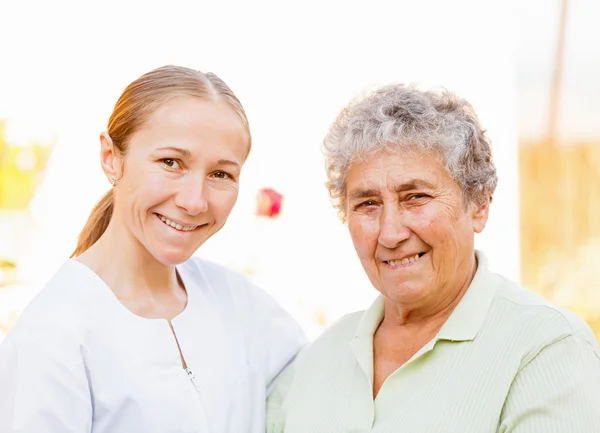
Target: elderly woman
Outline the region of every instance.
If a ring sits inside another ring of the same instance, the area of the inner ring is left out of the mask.
[[[324,141],[329,193],[348,229],[360,261],[373,286],[381,294],[368,310],[345,316],[298,356],[297,361],[281,376],[268,404],[268,432],[275,433],[409,432],[414,433],[486,433],[497,432],[530,433],[600,432],[600,351],[590,328],[579,318],[489,270],[484,255],[474,249],[474,234],[484,230],[497,180],[489,143],[470,104],[448,92],[421,91],[411,86],[395,85],[384,87],[343,109]]]

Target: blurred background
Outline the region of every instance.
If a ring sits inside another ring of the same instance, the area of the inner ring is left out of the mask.
[[[600,13],[598,0],[409,0],[338,0],[293,2],[225,0],[214,2],[183,0],[160,2],[132,0],[70,1],[0,1],[0,283],[0,338],[9,331],[25,306],[74,249],[79,232],[96,200],[110,187],[100,168],[98,135],[104,129],[115,102],[127,84],[152,68],[172,63],[217,73],[232,87],[248,110],[255,146],[244,170],[238,204],[224,229],[200,248],[196,254],[245,273],[268,291],[298,319],[312,339],[344,313],[366,308],[376,295],[361,268],[344,225],[338,221],[327,196],[320,144],[331,122],[349,99],[373,86],[393,82],[415,82],[423,87],[444,86],[472,102],[491,138],[500,180],[487,229],[477,239],[477,247],[485,251],[493,269],[583,316],[600,336],[600,281],[593,265],[600,263],[600,129],[598,101],[600,94],[600,32],[595,22]],[[280,212],[265,212],[263,206],[279,196],[283,195]]]

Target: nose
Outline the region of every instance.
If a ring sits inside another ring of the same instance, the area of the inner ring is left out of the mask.
[[[409,238],[412,233],[405,223],[405,216],[403,210],[396,204],[391,204],[386,206],[385,205],[380,217],[380,229],[378,239],[379,244],[389,249],[394,249],[401,243]]]
[[[190,176],[183,184],[182,182],[180,189],[175,198],[175,204],[181,209],[189,215],[197,215],[208,210],[207,188],[205,184],[204,179]]]

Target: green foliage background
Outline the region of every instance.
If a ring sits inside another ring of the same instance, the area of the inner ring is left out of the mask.
[[[25,210],[28,206],[38,185],[39,185],[45,167],[53,146],[43,145],[36,143],[32,143],[26,146],[18,146],[12,145],[5,140],[5,130],[6,122],[0,119],[0,210]],[[27,159],[31,164],[19,164],[19,160]]]

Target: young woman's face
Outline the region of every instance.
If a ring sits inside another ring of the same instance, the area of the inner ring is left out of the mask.
[[[120,176],[115,189],[115,200],[114,223],[122,225],[125,234],[144,248],[161,263],[168,265],[178,264],[188,259],[201,245],[224,225],[237,199],[240,173],[249,149],[249,136],[239,115],[224,102],[207,101],[191,97],[182,97],[171,100],[158,108],[141,128],[132,135],[128,145],[127,153],[122,161],[115,155],[115,169]]]

